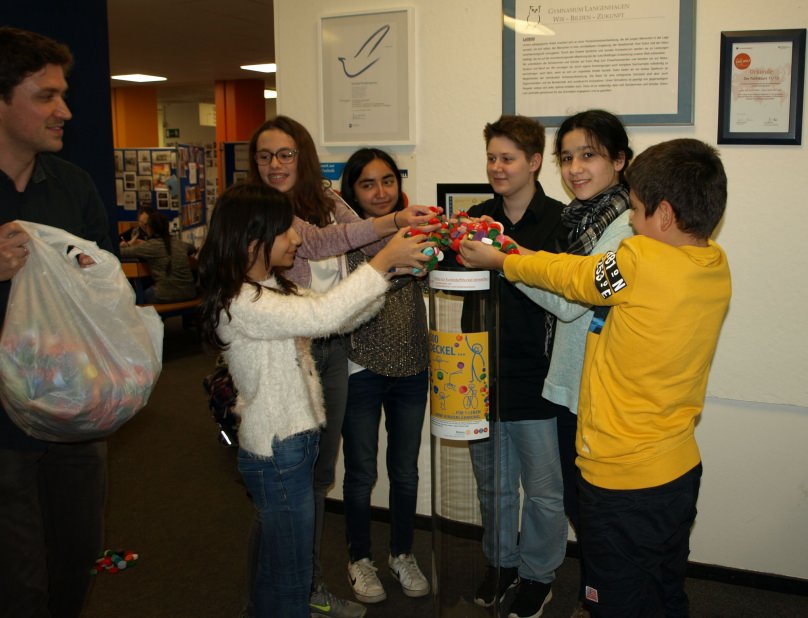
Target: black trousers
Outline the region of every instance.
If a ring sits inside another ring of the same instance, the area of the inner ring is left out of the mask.
[[[91,582],[90,571],[103,545],[103,522],[107,483],[106,460],[106,441],[98,441],[76,444],[50,444],[46,451],[21,451],[0,449],[0,583],[0,618],[78,618]]]
[[[585,586],[586,605],[594,617],[621,618],[688,617],[688,600],[684,588],[689,550],[689,535],[695,516],[702,468],[700,464],[677,479],[661,486],[636,490],[610,490],[597,487],[579,477],[579,495],[582,547],[586,563]]]

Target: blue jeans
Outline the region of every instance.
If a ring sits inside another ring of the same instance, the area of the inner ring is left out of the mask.
[[[343,447],[345,471],[343,493],[347,540],[351,562],[371,556],[370,537],[371,513],[371,492],[378,478],[377,467],[378,438],[382,406],[384,407],[387,438],[386,464],[390,483],[389,510],[391,518],[390,535],[390,550],[392,555],[411,553],[418,486],[418,460],[428,387],[428,374],[426,370],[413,376],[401,377],[388,377],[364,369],[350,377],[347,409],[343,425]]]
[[[556,418],[544,420],[514,421],[491,423],[492,434],[490,438],[470,443],[471,462],[477,484],[483,527],[483,552],[491,566],[518,567],[520,577],[546,583],[552,582],[555,577],[554,571],[563,561],[566,549],[567,525],[563,502],[563,486],[557,438]],[[519,489],[520,479],[524,494],[520,535],[519,520]],[[497,467],[499,471],[499,489],[496,484]],[[496,450],[498,440],[499,444],[498,461]]]
[[[244,449],[239,450],[238,467],[258,513],[262,528],[254,593],[255,615],[259,618],[282,616],[290,618],[308,618],[310,614],[309,601],[311,589],[314,519],[313,470],[318,451],[319,431],[310,431],[273,441],[273,456],[267,459],[259,458]]]

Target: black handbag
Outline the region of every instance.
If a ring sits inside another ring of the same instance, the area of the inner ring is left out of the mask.
[[[220,361],[214,371],[203,379],[203,385],[209,397],[208,402],[213,419],[219,429],[218,441],[228,447],[238,447],[238,420],[233,411],[237,397],[237,392],[230,374],[227,365]]]

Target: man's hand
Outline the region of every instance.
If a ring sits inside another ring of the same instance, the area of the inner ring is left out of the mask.
[[[81,253],[76,256],[76,258],[80,267],[83,268],[96,264],[93,258],[86,254]]]
[[[29,254],[29,250],[25,245],[30,239],[28,235],[17,222],[11,222],[0,226],[0,281],[9,280],[20,270],[27,260]]]

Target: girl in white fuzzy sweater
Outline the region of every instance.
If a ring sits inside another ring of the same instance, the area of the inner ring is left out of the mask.
[[[321,296],[297,287],[280,273],[291,266],[301,239],[292,226],[293,206],[285,195],[263,184],[238,184],[225,191],[214,210],[206,241],[199,254],[200,281],[203,291],[201,326],[205,341],[224,351],[238,394],[236,410],[240,417],[238,467],[261,519],[263,531],[255,593],[257,618],[271,615],[308,618],[314,530],[313,467],[317,454],[319,428],[325,421],[320,384],[309,349],[309,338],[324,336],[339,331],[349,331],[376,313],[382,305],[390,271],[396,267],[419,267],[427,258],[420,251],[427,245],[421,235],[406,239],[402,229],[370,262]]]

